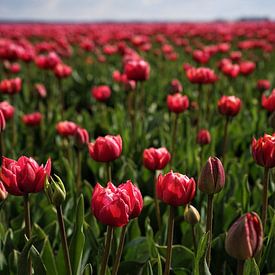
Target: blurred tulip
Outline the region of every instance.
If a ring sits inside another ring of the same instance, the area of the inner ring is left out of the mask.
[[[54,73],[57,78],[65,78],[69,77],[72,73],[72,71],[71,67],[65,64],[59,63],[54,67]]]
[[[198,132],[196,140],[197,144],[202,145],[206,145],[210,143],[211,141],[211,136],[209,131],[205,129],[202,129]]]
[[[174,173],[172,171],[164,175],[160,174],[157,181],[156,189],[158,198],[165,203],[174,206],[178,206],[185,205],[191,202],[195,196],[196,186],[195,180],[193,178],[189,179],[186,175],[183,175],[179,173]]]
[[[111,95],[111,91],[110,87],[105,85],[103,85],[99,86],[93,87],[91,91],[94,98],[99,101],[104,102],[108,100]]]
[[[150,66],[146,61],[142,60],[132,60],[128,62],[127,62],[124,68],[124,72],[129,80],[142,81],[144,81],[148,79],[149,78],[150,70]]]
[[[0,182],[0,202],[6,199],[8,195],[8,193],[5,188],[1,180]]]
[[[233,224],[230,228],[226,236],[225,243],[225,248],[227,253],[231,256],[239,260],[245,260],[254,257],[261,251],[263,243],[263,232],[262,225],[261,221],[259,217],[255,212],[250,212],[252,213],[247,213],[238,219]]]
[[[75,137],[76,143],[78,147],[81,147],[88,144],[89,142],[89,134],[87,130],[83,128],[79,127],[78,127],[75,133]]]
[[[183,91],[183,88],[179,80],[177,79],[173,79],[170,84],[170,89],[172,93],[179,93]]]
[[[201,192],[208,194],[214,194],[219,192],[223,189],[225,182],[225,175],[223,166],[220,160],[216,157],[209,157],[207,162],[203,168],[202,169],[198,182],[198,188],[199,188]]]
[[[36,126],[40,124],[42,119],[42,114],[38,112],[34,112],[34,113],[23,115],[22,120],[25,125],[30,126]]]
[[[56,130],[58,134],[65,137],[68,136],[74,136],[77,130],[78,126],[74,122],[68,121],[62,121],[56,124]]]
[[[47,92],[46,88],[43,84],[39,83],[35,84],[35,89],[41,98],[45,98],[47,96]]]
[[[246,76],[247,75],[248,75],[254,72],[255,68],[256,68],[256,64],[254,62],[248,61],[244,61],[240,63],[240,73]]]
[[[275,89],[273,89],[270,95],[267,98],[263,93],[262,98],[262,107],[266,109],[266,110],[270,112],[274,112],[275,110]]]
[[[20,92],[22,87],[22,82],[21,78],[17,77],[18,78],[10,79],[5,79],[0,82],[0,91],[4,94],[8,94],[13,95]]]
[[[2,158],[1,180],[9,194],[17,196],[21,196],[25,195],[29,193],[35,193],[39,192],[43,190],[45,181],[47,176],[50,176],[51,168],[51,161],[49,158],[44,168],[43,164],[40,166],[34,159],[21,156],[18,161],[4,157]]]
[[[270,81],[265,79],[260,79],[259,81],[258,79],[257,85],[257,89],[261,92],[263,92],[270,89],[271,85]]]
[[[106,137],[98,137],[95,141],[94,143],[89,143],[88,148],[89,146],[89,151],[90,155],[95,161],[102,162],[108,162],[112,161],[116,159],[121,155],[122,149],[122,140],[120,135],[115,136],[109,135],[104,136]]]
[[[167,104],[169,111],[177,113],[179,113],[183,112],[188,109],[189,105],[189,101],[187,96],[184,96],[179,93],[177,93],[173,95],[168,95],[167,98]]]
[[[150,170],[161,170],[167,165],[171,158],[171,156],[167,149],[164,147],[160,147],[162,148],[153,148],[145,149],[143,153],[143,163],[146,168]]]
[[[236,116],[239,112],[242,104],[240,99],[238,97],[234,96],[222,96],[218,102],[218,106],[219,112],[223,115],[230,117]]]
[[[189,81],[194,84],[210,84],[215,83],[218,79],[218,78],[214,71],[208,68],[201,67],[199,68],[193,68],[193,67],[186,70],[186,75]]]
[[[6,101],[2,101],[1,103],[0,101],[0,110],[2,111],[5,118],[5,120],[9,120],[10,119],[14,116],[14,112],[15,108],[11,105],[10,104],[10,103]]]

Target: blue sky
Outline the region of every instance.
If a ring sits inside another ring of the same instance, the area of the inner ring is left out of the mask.
[[[0,0],[0,19],[18,20],[22,19],[33,20],[49,20],[54,21],[58,20],[79,21],[83,20],[88,21],[116,20],[120,21],[137,20],[202,20],[225,19],[231,20],[249,16],[258,17],[267,17],[275,19],[275,0],[182,0]]]

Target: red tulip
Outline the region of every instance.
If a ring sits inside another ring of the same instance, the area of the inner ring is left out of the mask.
[[[79,147],[83,147],[82,146],[89,143],[89,134],[87,130],[83,128],[79,127],[78,127],[75,133],[75,137],[76,143]]]
[[[170,205],[174,206],[178,206],[185,205],[191,202],[195,195],[196,185],[194,178],[189,179],[186,175],[183,175],[179,173],[174,173],[172,171],[164,175],[160,174],[157,181],[156,186],[156,190],[158,198],[164,202]]]
[[[93,87],[91,91],[94,98],[99,101],[104,102],[108,100],[111,95],[111,90],[109,86],[105,85],[103,85],[99,86]]]
[[[247,213],[238,219],[234,223],[230,228],[226,236],[225,244],[225,248],[228,254],[233,257],[239,260],[245,260],[254,257],[261,251],[263,242],[263,230],[261,221],[259,217],[255,212],[250,212],[252,213]]]
[[[241,101],[238,97],[234,96],[222,96],[220,100],[218,102],[218,106],[219,112],[223,115],[230,117],[236,116],[239,112],[241,107]]]
[[[25,125],[30,126],[36,126],[40,124],[42,119],[42,114],[39,112],[34,112],[34,113],[23,115],[22,120]]]
[[[127,181],[125,184],[121,184],[118,188],[114,186],[111,182],[108,183],[106,189],[97,183],[94,189],[91,202],[91,207],[92,211],[95,216],[101,223],[112,226],[120,227],[126,225],[129,221],[129,219],[137,217],[140,213],[143,205],[143,202],[141,194],[137,187],[132,184],[131,181]]]
[[[99,137],[94,141],[96,142],[88,144],[90,156],[96,161],[101,162],[108,162],[112,161],[116,159],[121,155],[122,149],[122,140],[120,135],[115,136],[109,135],[104,136],[106,137]]]
[[[142,60],[132,60],[128,62],[127,62],[124,68],[124,72],[129,80],[142,81],[144,81],[148,79],[149,78],[150,70],[150,66],[146,61]]]
[[[146,168],[150,170],[160,170],[164,168],[167,165],[171,158],[171,156],[167,149],[164,147],[160,147],[162,148],[153,148],[145,149],[143,153],[143,163]]]
[[[237,64],[228,63],[224,65],[221,67],[221,71],[224,72],[222,73],[232,78],[236,78],[239,74],[240,70],[240,66]]]
[[[113,80],[114,82],[118,82],[118,84],[121,80],[121,75],[119,71],[117,70],[115,70],[112,75]]]
[[[252,143],[252,155],[257,164],[264,167],[268,168],[272,168],[275,167],[275,134],[271,135],[266,134],[262,137],[260,137],[257,141],[254,137]]]
[[[62,121],[56,124],[56,129],[59,135],[64,136],[74,136],[77,130],[78,126],[74,122],[68,121]]]
[[[67,64],[58,63],[54,68],[54,73],[57,78],[64,78],[68,77],[72,74],[72,70],[70,66],[66,65]]]
[[[202,64],[206,64],[209,61],[210,57],[209,53],[205,51],[199,50],[195,50],[193,53],[193,59],[197,62]]]
[[[202,68],[194,68],[192,67],[187,70],[186,71],[186,75],[188,79],[191,83],[198,84],[208,84],[215,83],[218,79],[214,71],[208,68],[200,67]]]
[[[37,83],[36,85],[35,83],[35,89],[41,98],[45,98],[47,94],[47,92],[46,87],[42,84],[41,83]]]
[[[189,105],[189,101],[187,96],[184,96],[179,93],[177,93],[173,95],[168,95],[167,98],[167,104],[169,111],[177,113],[179,113],[183,112],[188,109]]]
[[[255,70],[256,66],[257,65],[253,62],[249,61],[244,61],[240,63],[240,70],[241,74],[245,75],[249,75],[250,74]]]
[[[271,85],[269,80],[263,79],[259,80],[258,79],[257,85],[257,89],[261,92],[263,92],[270,89]]]
[[[0,202],[6,199],[8,195],[8,193],[5,188],[1,180],[0,182]]]
[[[9,120],[10,119],[14,116],[14,112],[15,108],[11,105],[10,104],[10,103],[6,101],[2,101],[1,103],[0,101],[0,110],[2,111],[5,118],[5,120]]]
[[[6,122],[5,117],[1,109],[0,112],[0,132],[1,132],[5,129],[6,125]]]
[[[172,94],[173,93],[179,93],[183,91],[183,88],[179,80],[177,79],[173,79],[170,84]]]
[[[202,145],[206,145],[210,143],[211,141],[211,136],[209,131],[205,129],[202,129],[198,132],[196,142],[197,140],[197,144]]]
[[[264,108],[270,112],[271,112],[275,111],[275,89],[273,89],[270,95],[268,96],[270,97],[266,97],[263,93],[262,98],[262,104],[263,108]]]
[[[230,59],[235,62],[236,62],[240,61],[242,57],[242,53],[239,51],[234,51],[230,53]]]
[[[0,82],[0,91],[5,94],[9,94],[12,95],[20,92],[22,87],[22,82],[20,78],[18,76],[17,78],[11,79],[5,79]]]
[[[30,193],[35,193],[39,192],[43,190],[45,181],[47,176],[50,176],[51,168],[51,161],[49,158],[44,168],[42,164],[40,167],[34,159],[23,156],[18,159],[18,161],[4,157],[3,156],[2,163],[2,167],[0,176],[3,183],[6,189],[10,194],[18,196],[24,195]]]

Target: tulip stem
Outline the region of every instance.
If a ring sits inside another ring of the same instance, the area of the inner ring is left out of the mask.
[[[124,226],[123,226],[121,231],[119,245],[116,256],[112,271],[112,275],[116,275],[118,271],[119,266],[122,253],[124,245],[125,237],[127,229],[127,225],[126,225]]]
[[[82,167],[82,153],[81,149],[78,149],[78,153],[77,166],[77,192],[80,193],[82,185],[81,175]]]
[[[106,238],[104,251],[103,256],[101,263],[102,263],[101,266],[100,275],[105,275],[106,273],[107,266],[108,264],[108,260],[111,248],[112,239],[113,235],[113,227],[111,226],[107,226],[107,233]]]
[[[269,168],[265,167],[264,171],[263,186],[263,193],[262,198],[263,202],[262,211],[262,216],[263,232],[266,225],[267,217],[268,199],[268,190]]]
[[[107,162],[106,165],[106,173],[107,181],[110,182],[112,181],[111,170],[111,162]]]
[[[226,119],[224,127],[223,145],[222,150],[222,154],[221,158],[224,165],[225,165],[225,160],[227,145],[228,128],[229,121],[229,117],[226,117]]]
[[[25,228],[25,232],[28,239],[30,239],[31,235],[31,225],[30,208],[30,203],[28,194],[24,195],[24,210]],[[28,274],[31,275],[32,273],[32,264],[31,259],[29,256],[28,263]]]
[[[164,275],[168,275],[170,274],[170,270],[172,255],[173,234],[174,230],[174,225],[175,207],[171,205],[170,206],[169,217],[168,222],[167,241],[167,250],[165,268]]]
[[[61,112],[61,118],[63,121],[64,115],[64,92],[62,83],[62,79],[58,78],[58,88],[60,95]]]
[[[245,261],[241,260],[238,260],[237,265],[237,275],[243,275],[244,265]]]
[[[170,167],[171,169],[174,162],[173,159],[174,161],[174,153],[175,155],[174,149],[175,151],[176,137],[177,131],[178,119],[179,115],[177,114],[175,114],[175,116],[173,124],[172,132],[171,147],[171,156]]]
[[[194,252],[196,253],[197,249],[197,245],[195,231],[195,226],[193,225],[191,225],[192,233],[193,244],[194,248]]]
[[[212,231],[213,213],[213,200],[214,194],[210,194],[208,195],[207,212],[206,228],[206,232],[209,232],[208,246],[207,250],[207,254],[206,258],[208,266],[210,269],[211,255],[211,251],[212,235]]]
[[[158,174],[158,173],[157,169],[155,173],[154,184],[155,182],[154,187],[154,196],[155,206],[157,221],[158,225],[158,229],[162,228],[161,227],[161,218],[160,211],[159,202],[157,197],[156,186]]]
[[[72,275],[72,271],[70,259],[68,246],[67,241],[65,228],[63,215],[61,206],[57,206],[56,208],[58,221],[59,225],[60,233],[62,244],[63,251],[64,257],[65,262],[68,274],[68,275]]]
[[[197,102],[198,106],[197,119],[197,132],[199,132],[201,121],[200,120],[202,104],[202,84],[199,84],[198,87],[198,95]]]
[[[6,155],[5,154],[5,146],[3,132],[0,132],[0,156]]]

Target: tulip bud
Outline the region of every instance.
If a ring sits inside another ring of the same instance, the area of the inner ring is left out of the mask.
[[[184,212],[184,218],[189,224],[193,225],[197,224],[200,220],[200,215],[198,211],[195,207],[191,205],[187,205]]]
[[[224,187],[225,179],[224,169],[222,164],[220,160],[216,157],[209,157],[208,161],[202,169],[198,182],[198,188],[204,193],[208,194],[212,194],[220,192],[223,187]]]
[[[259,217],[255,212],[250,212],[252,213],[247,213],[238,219],[230,228],[227,234],[225,241],[225,248],[227,253],[231,256],[239,260],[245,260],[253,257],[261,251],[263,242],[263,232],[262,225],[261,221]]]
[[[51,176],[51,184],[48,180],[48,179],[46,180],[44,190],[50,202],[51,203],[57,207],[61,205],[64,200],[65,202],[66,196],[66,191],[63,183],[61,179],[56,175],[55,176],[57,180],[55,182]]]
[[[5,188],[2,182],[0,180],[0,201],[2,201],[6,199],[8,195],[8,193]]]

